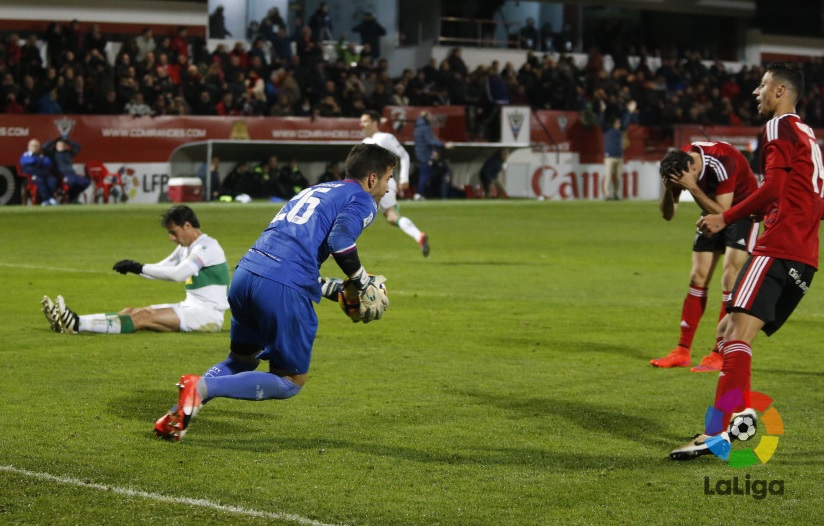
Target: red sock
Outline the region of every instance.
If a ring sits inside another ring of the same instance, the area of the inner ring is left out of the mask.
[[[724,318],[727,313],[726,308],[731,299],[731,291],[723,291],[722,296],[722,303],[721,308],[719,314],[718,321],[719,323]]]
[[[752,353],[751,346],[743,341],[735,340],[723,343],[723,363],[720,375],[718,380],[714,406],[726,413],[723,423],[724,430],[728,426],[730,412],[740,412],[748,406],[751,383],[751,369]],[[737,390],[739,394],[732,392]]]
[[[678,345],[690,349],[698,326],[706,306],[707,300],[707,288],[691,286],[683,304],[681,320],[681,336]]]

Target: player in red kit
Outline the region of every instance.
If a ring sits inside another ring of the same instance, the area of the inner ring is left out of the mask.
[[[749,402],[751,376],[752,342],[761,329],[769,336],[781,327],[809,289],[818,265],[820,223],[824,210],[824,165],[813,131],[794,113],[796,103],[803,91],[803,76],[799,67],[785,63],[774,63],[767,66],[761,82],[755,90],[759,114],[770,118],[762,132],[761,164],[764,182],[751,196],[722,214],[707,215],[698,222],[699,231],[706,235],[720,231],[728,224],[748,215],[764,213],[765,230],[737,279],[728,310],[730,317],[724,336],[723,363],[717,386],[714,407],[723,410],[723,418],[688,443],[670,453],[670,459],[688,460],[711,452],[729,450],[728,422],[741,412],[756,415]]]
[[[759,224],[748,216],[735,221],[710,238],[697,234],[694,241],[688,293],[683,301],[678,345],[666,356],[649,361],[653,366],[662,368],[689,367],[691,360],[691,346],[701,318],[706,308],[708,288],[718,263],[723,253],[722,302],[718,320],[716,344],[712,351],[691,371],[698,372],[717,371],[721,369],[722,359],[719,348],[725,324],[726,308],[735,279],[753,247],[757,236]],[[702,211],[702,215],[721,213],[745,199],[758,187],[757,181],[742,153],[730,144],[723,142],[695,142],[685,145],[682,149],[670,151],[660,162],[660,173],[665,187],[660,203],[663,218],[668,221],[675,216],[682,190],[688,190]]]

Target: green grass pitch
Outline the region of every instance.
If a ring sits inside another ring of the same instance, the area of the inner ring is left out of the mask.
[[[359,239],[359,250],[367,271],[386,274],[391,305],[383,320],[366,325],[351,323],[331,301],[316,306],[321,321],[308,382],[297,398],[257,403],[217,398],[202,410],[182,444],[154,440],[151,425],[176,399],[174,384],[182,373],[201,373],[227,354],[228,334],[63,335],[52,333],[40,311],[40,296],[61,294],[81,314],[181,300],[183,286],[119,275],[110,269],[118,259],[158,262],[173,248],[158,220],[166,205],[0,207],[0,271],[3,285],[0,313],[0,524],[88,524],[527,525],[822,524],[823,424],[821,383],[824,372],[824,283],[816,283],[785,327],[771,339],[760,334],[754,345],[753,389],[772,396],[786,429],[770,462],[736,470],[713,456],[678,464],[665,455],[702,428],[704,411],[713,398],[717,375],[653,369],[648,360],[663,355],[676,343],[681,304],[686,291],[697,206],[685,203],[672,223],[661,220],[655,202],[545,202],[510,200],[402,203],[400,210],[431,236],[432,255],[425,260],[412,240],[379,218]],[[204,231],[220,240],[232,267],[275,214],[277,206],[195,204]],[[711,348],[720,298],[719,271],[694,348],[693,363]],[[783,482],[783,494],[746,494],[758,481]],[[342,275],[331,261],[322,268],[323,275]],[[736,482],[743,495],[717,492]]]

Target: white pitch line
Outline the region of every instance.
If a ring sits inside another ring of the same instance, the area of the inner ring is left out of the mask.
[[[40,270],[45,270],[65,272],[92,273],[105,273],[100,270],[87,269],[67,268],[36,265],[25,264],[5,263],[0,262],[0,267],[17,268]]]
[[[55,476],[47,473],[39,473],[9,466],[0,466],[0,470],[46,481],[111,492],[130,497],[137,497],[175,504],[180,504],[203,507],[223,512],[254,517],[268,518],[285,521],[308,526],[346,526],[320,522],[294,514],[270,512],[248,509],[235,506],[222,505],[205,499],[195,499],[183,497],[172,497],[160,494],[87,482],[76,478]]]

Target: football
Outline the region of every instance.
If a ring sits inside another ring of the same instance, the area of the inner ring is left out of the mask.
[[[355,323],[362,321],[360,315],[360,303],[358,289],[350,279],[346,279],[341,286],[340,292],[338,294],[338,303],[345,314]],[[381,284],[380,287],[384,294],[387,294],[385,284]]]
[[[755,418],[749,414],[741,414],[736,416],[730,421],[729,432],[731,438],[737,440],[746,441],[753,437],[756,433],[757,427]]]

